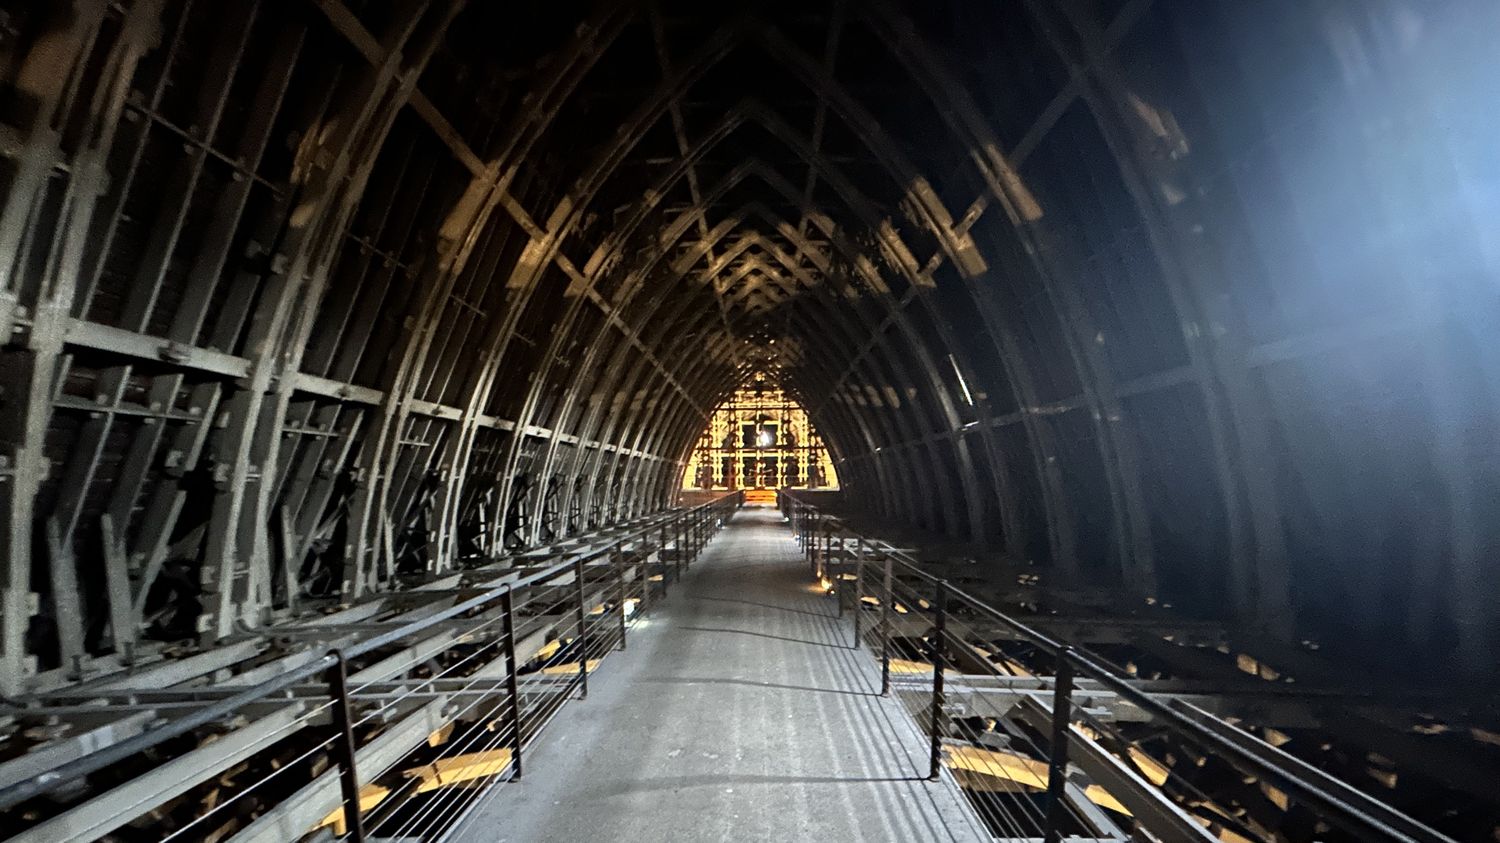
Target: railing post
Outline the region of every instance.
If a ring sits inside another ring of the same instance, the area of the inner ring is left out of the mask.
[[[835,593],[838,617],[842,618],[844,614],[845,602],[843,571],[838,567],[833,565]],[[833,529],[830,525],[828,544],[830,561],[832,559],[833,535]],[[844,545],[841,539],[840,543],[841,551],[841,558]]]
[[[808,530],[808,516],[806,507],[799,504],[798,510],[799,514],[798,519],[798,524],[799,546],[805,557],[810,556],[811,551]]]
[[[933,665],[933,679],[931,725],[931,761],[929,777],[932,781],[940,777],[942,758],[941,745],[944,699],[944,647],[946,631],[947,580],[938,580],[934,603],[935,609],[935,630],[931,654]]]
[[[581,693],[581,698],[586,698],[588,694],[588,639],[586,625],[586,613],[584,597],[584,568],[583,557],[579,556],[575,560],[574,568],[577,606],[576,614],[578,626],[579,660],[579,670]]]
[[[853,601],[853,626],[854,638],[852,646],[857,649],[860,645],[863,584],[863,557],[864,541],[862,536],[856,539],[855,564],[855,575]]]
[[[801,533],[802,537],[801,548],[805,558],[809,564],[809,570],[815,579],[817,574],[815,561],[816,553],[814,545],[815,540],[812,531],[811,522],[804,511],[801,527]]]
[[[617,583],[620,595],[620,600],[618,608],[619,622],[619,632],[620,638],[619,647],[622,651],[626,649],[626,630],[627,626],[626,609],[627,596],[625,570],[625,555],[622,549],[617,548],[611,552],[615,564]]]
[[[360,788],[356,763],[356,751],[348,695],[346,664],[342,651],[336,649],[331,652],[336,662],[326,672],[332,706],[331,716],[336,733],[333,743],[333,754],[339,767],[344,819],[347,839],[358,842],[365,839],[360,807]]]
[[[816,577],[816,562],[817,550],[816,523],[813,517],[809,516],[805,521],[803,531],[805,536],[803,549],[805,557],[808,561],[810,570]]]
[[[515,650],[515,633],[513,592],[508,588],[501,596],[502,610],[502,623],[504,640],[503,651],[508,666],[506,681],[509,704],[509,711],[514,732],[512,746],[513,755],[512,760],[513,771],[512,780],[519,780],[522,775],[522,726],[520,712],[518,681],[519,666],[517,662]]]
[[[805,512],[803,529],[804,539],[804,553],[811,563],[815,558],[817,549],[817,516],[810,509]]]
[[[809,559],[814,578],[824,576],[823,539],[821,518],[815,516],[812,523]]]
[[[824,536],[824,545],[823,560],[824,572],[827,573],[830,566],[832,554],[834,525],[832,519],[828,519],[825,527]]]
[[[675,547],[675,553],[676,573],[679,580],[687,563],[686,556],[686,525],[688,516],[685,510],[678,513],[674,526],[676,536]]]
[[[882,554],[884,558],[884,569],[881,623],[882,696],[887,696],[890,691],[890,615],[892,610],[893,596],[893,563],[889,554]]]
[[[1054,680],[1055,685],[1052,705],[1051,740],[1047,788],[1048,801],[1046,819],[1045,843],[1059,843],[1062,838],[1062,821],[1065,815],[1065,791],[1071,711],[1071,697],[1073,681],[1073,668],[1071,660],[1071,647],[1064,647],[1058,652]]]
[[[837,523],[830,518],[825,537],[826,552],[825,557],[826,561],[825,564],[831,567],[834,562],[837,558],[834,549],[837,536]]]
[[[659,530],[658,553],[658,561],[662,570],[663,598],[667,596],[669,592],[666,551],[667,547],[667,525],[664,520]],[[649,592],[651,579],[648,569],[645,589]]]

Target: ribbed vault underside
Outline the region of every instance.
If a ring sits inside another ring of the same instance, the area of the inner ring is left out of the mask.
[[[1429,666],[1481,665],[1500,628],[1487,588],[1500,542],[1495,281],[1500,180],[1480,104],[1494,101],[1494,4],[1150,2],[504,3],[451,0],[319,0],[305,3],[76,0],[13,11],[4,23],[3,354],[4,676],[13,687],[33,656],[44,670],[113,648],[112,624],[137,624],[157,639],[260,623],[292,594],[359,596],[405,573],[440,572],[667,505],[708,413],[750,375],[766,372],[806,406],[833,453],[846,495],[879,511],[1069,576],[1347,652],[1423,653]],[[82,627],[57,622],[70,581],[102,583],[114,556],[132,579],[82,588]]]

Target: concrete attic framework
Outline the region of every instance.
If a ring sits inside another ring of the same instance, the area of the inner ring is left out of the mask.
[[[0,694],[17,700],[157,659],[242,647],[308,611],[351,606],[654,516],[682,499],[685,468],[712,411],[752,378],[764,377],[806,409],[837,470],[840,510],[959,551],[1011,586],[1015,571],[1133,612],[1146,607],[1335,664],[1398,689],[1493,686],[1500,643],[1500,206],[1498,4],[1487,0],[989,0],[768,0],[742,3],[425,0],[0,0]]]

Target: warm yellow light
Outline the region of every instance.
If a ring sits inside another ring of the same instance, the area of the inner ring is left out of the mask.
[[[773,383],[774,377],[761,372],[715,409],[692,451],[682,476],[683,489],[728,489],[761,490],[773,495],[776,487],[838,489],[838,481],[834,462],[803,406]]]

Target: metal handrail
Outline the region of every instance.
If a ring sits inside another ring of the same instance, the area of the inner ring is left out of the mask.
[[[524,588],[571,571],[588,562],[611,553],[674,520],[692,518],[741,497],[743,493],[730,493],[692,508],[669,510],[643,525],[582,553],[561,551],[564,560],[510,582],[495,586],[448,608],[404,624],[389,631],[331,651],[317,659],[278,674],[253,687],[205,706],[197,711],[0,789],[0,811],[7,810],[83,777],[204,726],[224,719],[244,706],[258,702],[356,658],[423,631]]]
[[[1046,635],[928,571],[923,571],[915,558],[889,543],[850,528],[846,520],[782,490],[783,506],[798,531],[808,515],[827,526],[830,543],[837,527],[840,539],[857,539],[912,574],[933,585],[943,600],[955,597],[1052,655],[1059,665],[1053,711],[1066,710],[1071,703],[1071,673],[1093,678],[1127,701],[1158,719],[1162,725],[1203,749],[1226,756],[1244,769],[1266,778],[1297,799],[1319,810],[1330,820],[1359,835],[1431,843],[1457,843],[1452,838],[1297,759],[1201,709],[1189,705],[1184,712],[1137,688],[1104,658],[1082,646]],[[1053,749],[1060,752],[1065,762],[1066,743]]]

